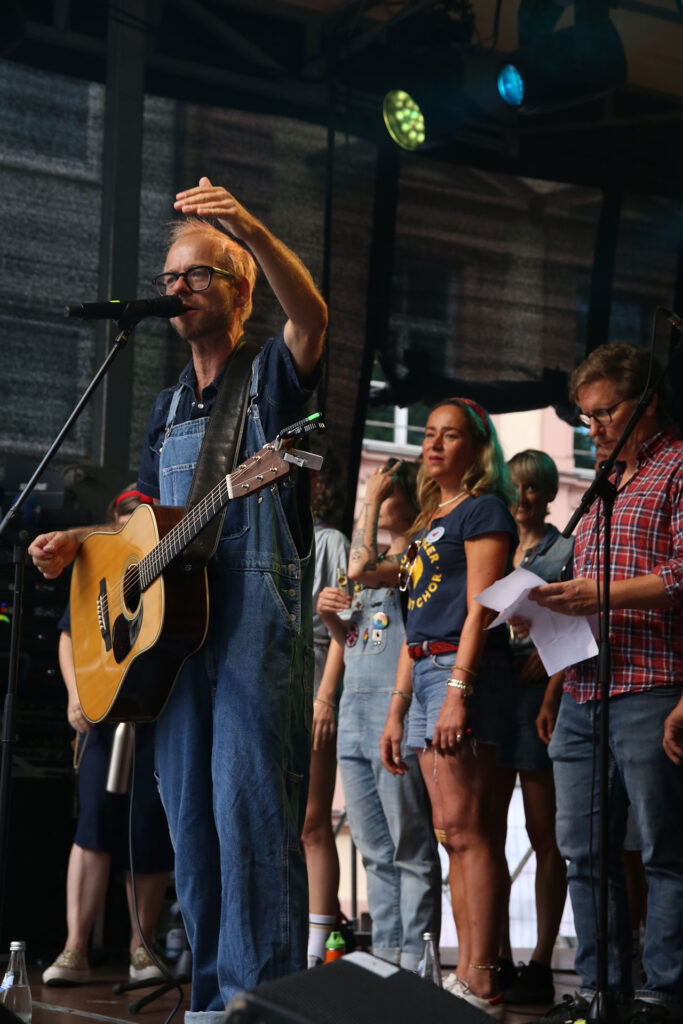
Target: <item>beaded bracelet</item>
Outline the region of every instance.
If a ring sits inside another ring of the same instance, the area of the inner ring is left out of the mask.
[[[334,703],[322,698],[316,697],[314,699],[314,703],[318,702],[334,710],[336,709],[336,705]]]
[[[400,696],[409,703],[412,701],[412,694],[409,694],[398,689],[394,689],[391,696],[396,695]]]

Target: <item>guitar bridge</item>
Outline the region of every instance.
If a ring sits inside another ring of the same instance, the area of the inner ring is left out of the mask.
[[[109,615],[108,598],[106,588],[106,581],[104,578],[100,580],[100,589],[97,601],[97,615],[99,628],[105,644],[105,651],[111,650],[112,644]]]

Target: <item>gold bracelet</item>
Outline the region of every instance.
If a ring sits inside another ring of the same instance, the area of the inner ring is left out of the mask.
[[[316,697],[314,699],[314,703],[318,702],[336,711],[336,707],[335,703],[326,700],[322,698]]]
[[[452,671],[459,670],[475,678],[477,673],[473,670],[460,665],[454,664]]]
[[[412,694],[407,693],[402,691],[398,689],[394,689],[391,696],[396,695],[400,696],[409,703],[412,701]]]
[[[466,697],[472,695],[474,691],[473,687],[470,683],[456,679],[450,678],[447,682],[447,687],[455,688],[461,690]]]

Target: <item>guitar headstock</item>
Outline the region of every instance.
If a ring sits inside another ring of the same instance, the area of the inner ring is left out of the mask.
[[[259,491],[288,474],[291,468],[291,464],[285,457],[287,453],[286,448],[276,449],[270,443],[237,467],[227,478],[231,498],[235,498]]]

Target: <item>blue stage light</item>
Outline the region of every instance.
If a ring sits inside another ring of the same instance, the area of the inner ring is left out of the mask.
[[[509,106],[518,107],[522,105],[525,94],[524,81],[518,69],[512,64],[506,64],[499,73],[497,80],[498,92],[502,100]]]

